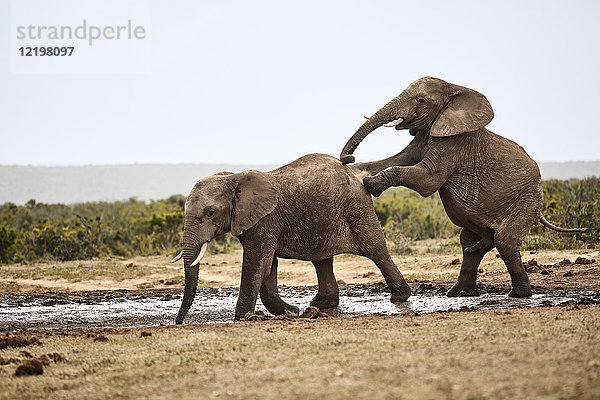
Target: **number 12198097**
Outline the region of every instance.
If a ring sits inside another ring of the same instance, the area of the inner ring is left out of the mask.
[[[69,56],[73,55],[74,47],[19,47],[20,56],[32,57],[31,56]]]

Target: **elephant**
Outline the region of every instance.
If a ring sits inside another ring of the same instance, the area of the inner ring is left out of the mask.
[[[243,256],[240,289],[235,309],[235,320],[241,319],[246,313],[254,310],[258,295],[269,312],[278,315],[289,311],[298,313],[298,307],[287,304],[279,296],[277,284],[278,258],[290,258],[311,261],[316,269],[318,291],[310,304],[320,308],[337,307],[339,300],[339,288],[333,272],[333,255],[348,253],[364,256],[372,260],[380,270],[391,292],[391,302],[405,301],[410,295],[410,288],[388,252],[383,232],[374,210],[371,195],[363,188],[362,179],[367,174],[358,168],[343,165],[337,158],[323,154],[309,154],[275,170],[264,172],[250,170],[238,173],[223,172],[201,179],[193,186],[186,201],[181,253],[173,261],[184,258],[185,288],[181,306],[175,322],[181,324],[193,301],[197,286],[200,260],[205,253],[208,242],[217,236],[230,232],[239,239],[243,248]]]
[[[354,165],[369,172],[363,180],[364,186],[375,197],[391,186],[403,186],[415,190],[425,198],[438,191],[449,220],[461,228],[460,241],[463,251],[463,258],[458,280],[446,295],[455,296],[476,294],[477,268],[486,253],[496,247],[510,274],[512,286],[508,296],[520,298],[532,296],[528,275],[521,264],[520,245],[531,226],[538,222],[549,228],[563,232],[582,232],[586,229],[564,229],[549,223],[541,213],[543,198],[541,176],[537,163],[516,143],[484,128],[495,117],[492,108],[485,96],[474,90],[431,77],[423,77],[412,83],[402,92],[365,121],[348,141],[340,154],[340,160],[345,164],[354,163],[353,152],[365,137],[380,126],[393,127],[397,130],[407,129],[414,138],[400,153],[382,160]]]

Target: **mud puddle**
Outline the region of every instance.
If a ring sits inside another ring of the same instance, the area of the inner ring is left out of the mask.
[[[130,291],[125,290],[34,294],[0,294],[0,331],[33,328],[119,327],[172,325],[181,302],[181,290],[166,289]],[[345,285],[340,290],[340,315],[347,316],[374,314],[418,314],[439,312],[479,310],[600,303],[600,291],[540,290],[529,299],[513,299],[506,296],[507,288],[491,286],[480,287],[480,295],[471,297],[449,298],[445,296],[447,288],[425,284],[413,289],[413,294],[406,303],[394,304],[389,302],[389,292],[384,284]],[[200,288],[185,323],[215,323],[232,321],[238,292],[236,288]],[[280,287],[281,297],[289,303],[305,309],[316,292],[315,287]],[[266,311],[259,299],[256,309]]]

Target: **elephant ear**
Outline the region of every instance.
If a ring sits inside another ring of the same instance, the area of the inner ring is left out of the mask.
[[[264,173],[257,171],[247,171],[240,174],[239,180],[234,194],[231,224],[231,234],[238,237],[244,231],[252,227],[260,220],[272,212],[275,208],[277,204],[277,192]]]
[[[451,85],[452,94],[448,103],[444,109],[434,122],[430,131],[430,135],[434,137],[447,137],[462,133],[475,131],[484,127],[493,119],[494,115],[492,108],[485,96],[478,92],[458,85]]]

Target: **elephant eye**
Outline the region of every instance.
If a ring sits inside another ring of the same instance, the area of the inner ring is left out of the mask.
[[[206,211],[206,215],[209,217],[215,216],[214,215],[216,211],[215,210],[211,208]]]
[[[418,97],[417,100],[417,102],[421,103],[425,102],[425,98],[421,97]]]

